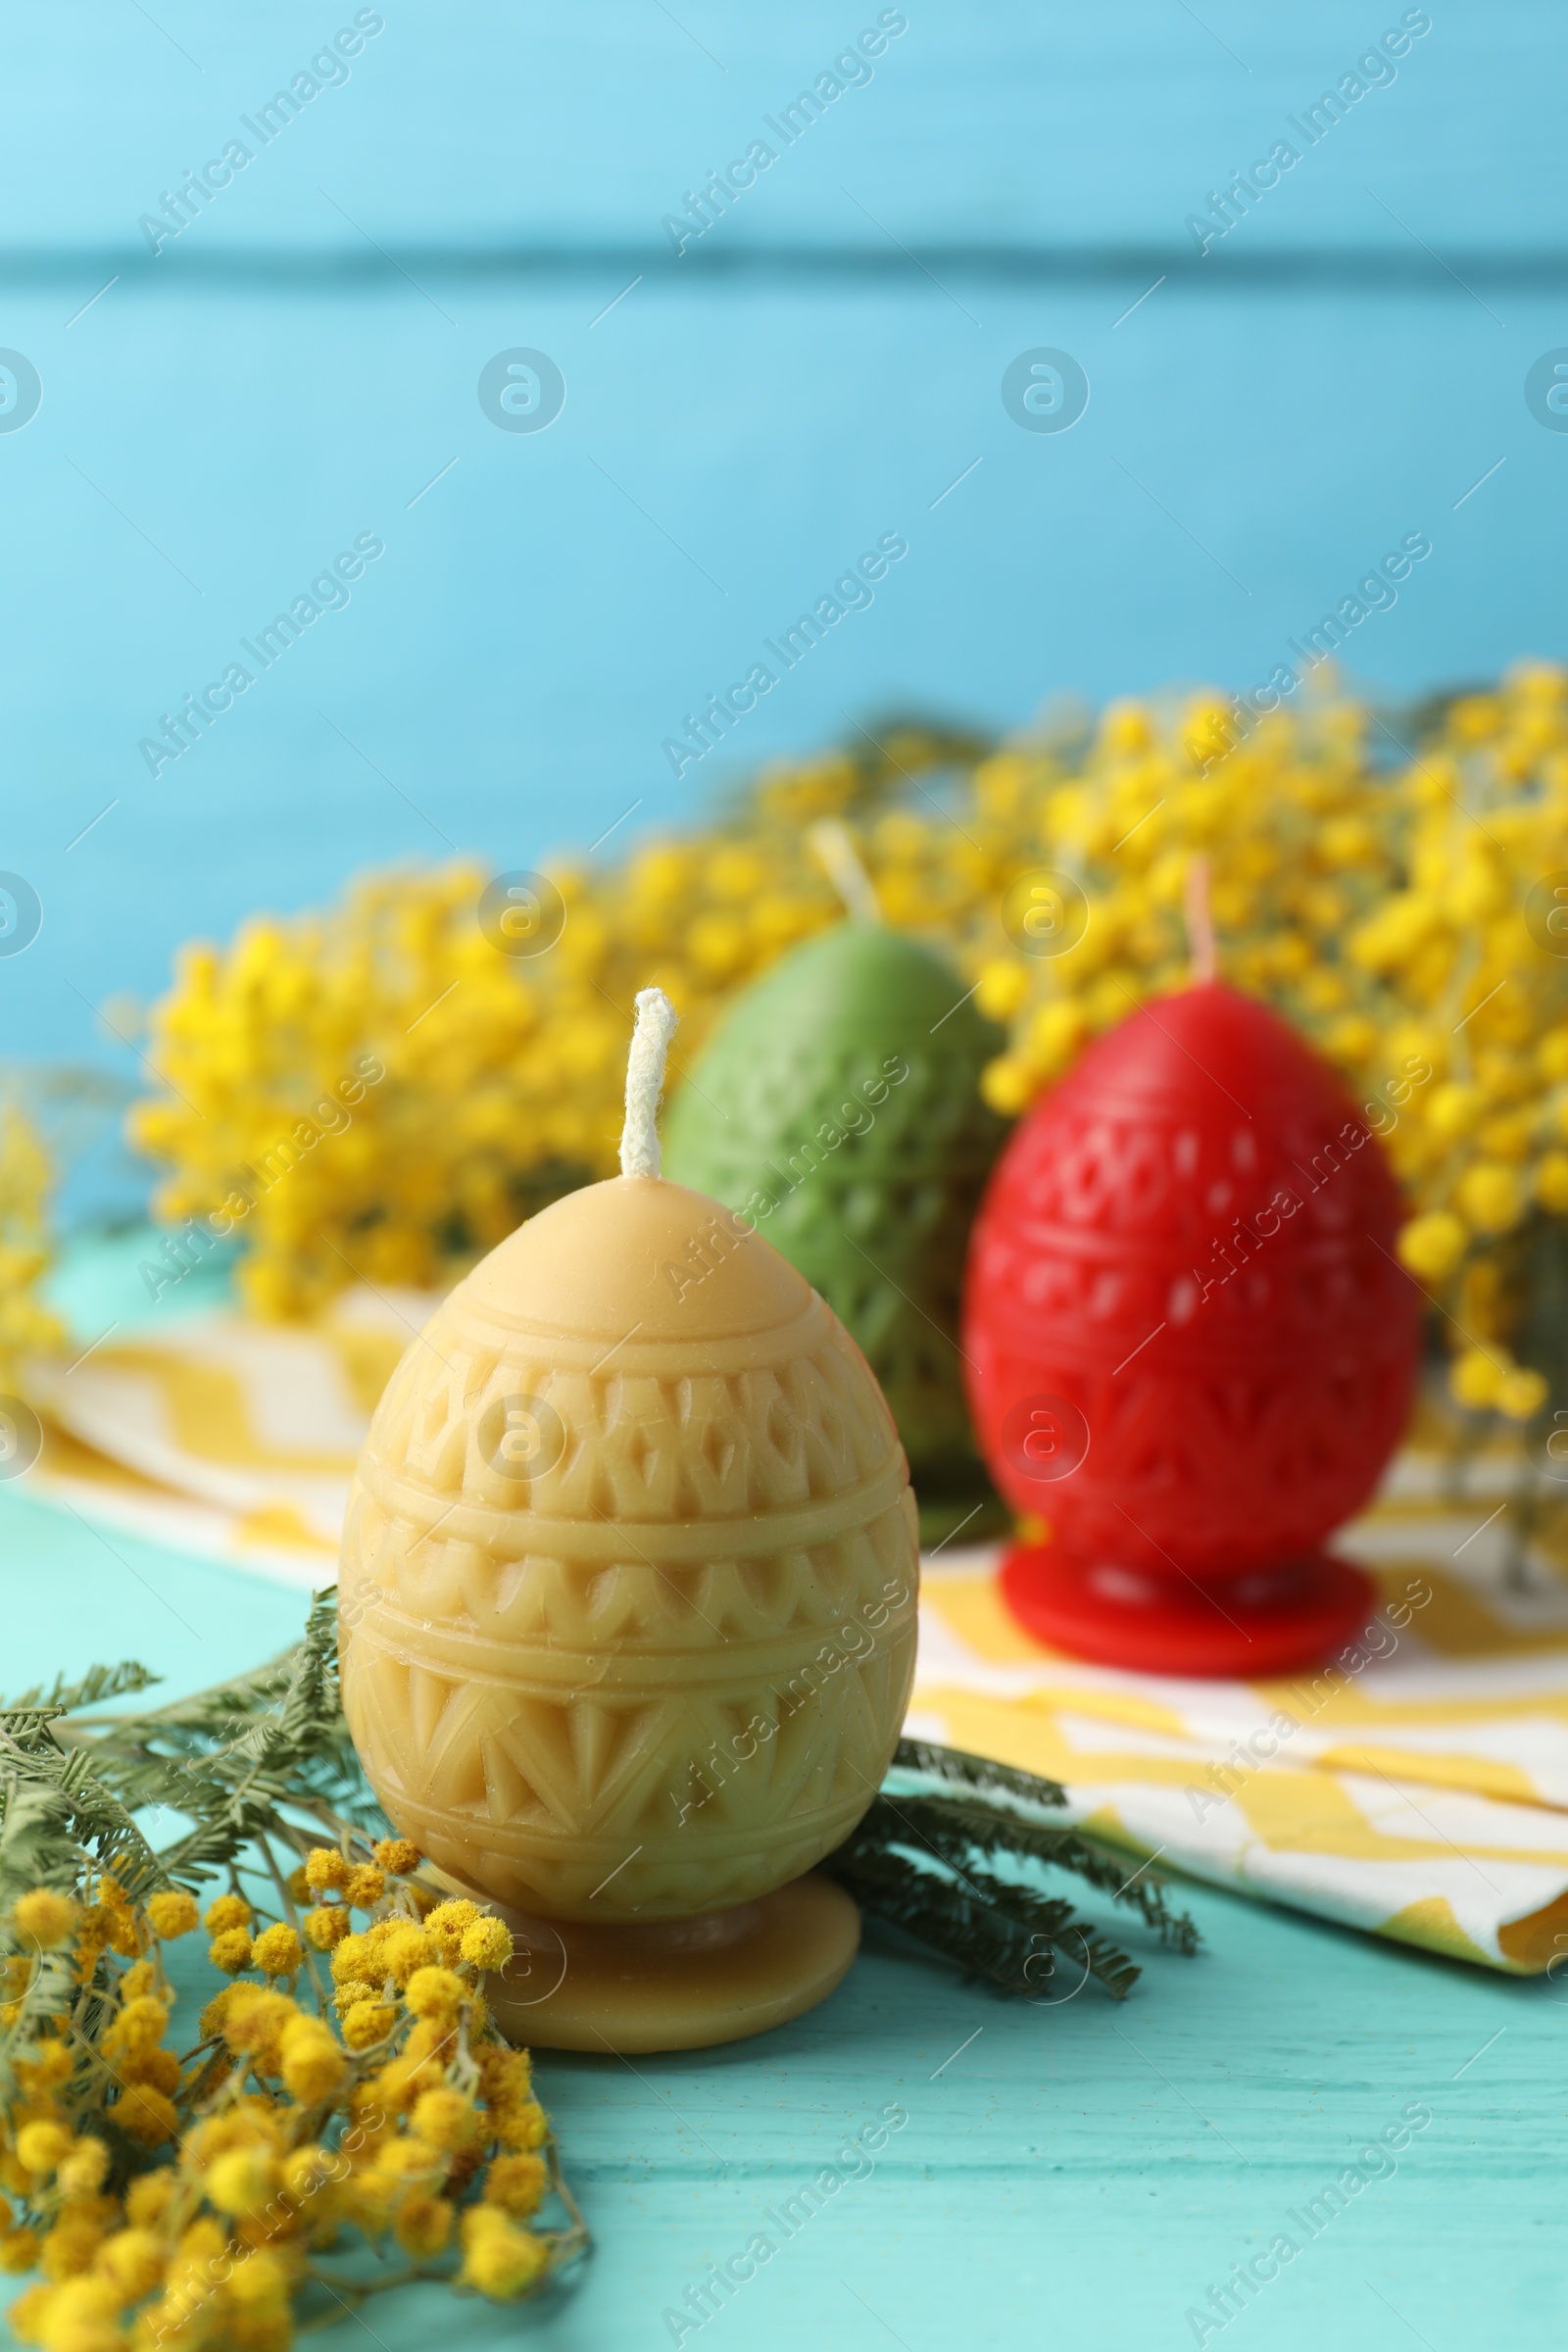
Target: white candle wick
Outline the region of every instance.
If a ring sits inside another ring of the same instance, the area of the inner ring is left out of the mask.
[[[619,1151],[621,1173],[625,1177],[661,1176],[662,1160],[657,1119],[664,1079],[667,1049],[679,1017],[663,991],[651,987],[636,994],[636,1023],[628,1057],[625,1091],[625,1115]]]
[[[883,919],[873,884],[867,874],[848,826],[839,818],[821,818],[807,828],[806,840],[823,867],[852,918],[876,923]]]
[[[1217,969],[1216,938],[1209,898],[1209,860],[1200,854],[1190,861],[1185,878],[1184,898],[1191,965],[1190,980],[1192,985],[1208,985],[1215,981]]]

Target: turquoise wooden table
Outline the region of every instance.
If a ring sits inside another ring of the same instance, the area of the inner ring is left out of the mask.
[[[770,2352],[808,2340],[848,2352],[891,2340],[921,2352],[976,2341],[1034,2348],[1070,2340],[1123,2352],[1227,2339],[1276,2352],[1384,2352],[1412,2338],[1442,2352],[1500,2339],[1532,2344],[1561,2323],[1567,2278],[1558,2142],[1568,2125],[1568,1990],[1543,1980],[1506,1980],[1200,1886],[1180,1887],[1206,1939],[1193,1961],[1146,1948],[1122,1919],[1114,1931],[1148,1967],[1124,2005],[1089,1987],[1060,2005],[1020,2004],[967,1983],[874,1925],[847,1981],[825,2005],[782,2032],[704,2055],[622,2061],[544,2053],[537,2074],[597,2249],[573,2283],[519,2315],[423,2288],[374,2303],[326,2331],[329,2352],[373,2339],[387,2352],[415,2352],[439,2331],[464,2352],[519,2340],[558,2352],[691,2343]],[[0,1689],[131,1654],[161,1669],[172,1696],[253,1664],[295,1639],[305,1607],[299,1592],[71,1517],[29,1498],[24,1481],[0,1487]],[[54,1285],[56,1302],[84,1333],[136,1310],[137,1236],[75,1250]],[[779,2250],[699,2328],[687,2296],[761,2230]],[[892,2107],[908,2117],[873,2158],[842,2151]],[[220,1982],[176,1944],[193,1994]],[[814,2208],[801,2193],[831,2166],[842,2182]],[[192,1290],[218,1298],[220,1272],[194,1274]]]
[[[691,2058],[540,2057],[539,2082],[598,2246],[575,2282],[521,2316],[421,2289],[372,2303],[320,2339],[333,2352],[374,2339],[387,2352],[413,2352],[438,2335],[466,2351],[524,2341],[549,2352],[652,2351],[677,2340],[769,2352],[809,2342],[832,2348],[1086,2345],[1134,2352],[1218,2340],[1282,2352],[1384,2352],[1411,2341],[1445,2352],[1490,2342],[1542,2343],[1562,2324],[1566,2278],[1560,2145],[1568,2121],[1568,1997],[1543,1981],[1504,1980],[1196,1886],[1182,1889],[1207,1939],[1195,1961],[1154,1954],[1131,1999],[1118,2006],[1089,1990],[1058,2007],[1018,2004],[967,1984],[873,1928],[846,1984],[819,2010],[770,2036]],[[302,1614],[297,1593],[68,1519],[0,1489],[0,1610],[7,1686],[123,1651],[158,1661],[176,1690],[218,1678],[287,1642]],[[797,2231],[701,2328],[682,2334],[665,2315],[788,2206]],[[836,2163],[847,2142],[896,2105],[908,2117],[878,2156]],[[797,2193],[831,2165],[843,2182],[814,2212]],[[1356,2163],[1391,2126],[1409,2144]],[[1260,2259],[1261,2281],[1238,2288],[1235,2268]],[[1230,2281],[1231,2318],[1210,2297]]]

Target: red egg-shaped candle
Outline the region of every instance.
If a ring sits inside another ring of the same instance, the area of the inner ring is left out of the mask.
[[[998,1164],[971,1237],[963,1340],[976,1429],[998,1486],[1015,1509],[1045,1523],[1043,1541],[1016,1544],[1003,1568],[1004,1592],[1014,1613],[1040,1640],[1102,1661],[1148,1670],[1255,1678],[1311,1663],[1359,1627],[1373,1600],[1368,1578],[1319,1547],[1367,1499],[1406,1425],[1419,1351],[1420,1293],[1394,1256],[1400,1199],[1375,1131],[1396,1114],[1384,1103],[1358,1108],[1328,1064],[1265,1005],[1208,981],[1144,1007],[1097,1043],[1020,1125]]]

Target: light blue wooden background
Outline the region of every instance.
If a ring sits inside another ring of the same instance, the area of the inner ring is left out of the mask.
[[[384,32],[154,262],[136,220],[353,16],[348,7],[162,5],[81,0],[0,29],[0,342],[30,357],[45,386],[37,417],[0,442],[3,855],[43,896],[43,936],[0,970],[8,1054],[110,1053],[82,999],[160,987],[178,939],[323,898],[365,861],[445,855],[447,840],[512,865],[594,837],[637,802],[622,831],[694,811],[725,753],[674,782],[660,743],[883,529],[906,533],[910,558],[746,723],[733,760],[827,742],[857,717],[903,703],[1004,727],[1063,689],[1097,698],[1181,679],[1250,684],[1405,531],[1426,530],[1435,554],[1353,641],[1357,670],[1392,691],[1478,676],[1564,642],[1560,498],[1568,442],[1529,416],[1521,388],[1530,362],[1568,337],[1559,122],[1568,24],[1548,0],[1445,7],[1399,66],[1201,263],[1182,222],[1401,15],[1360,0],[1281,11],[1244,0],[1126,0],[1116,7],[916,5],[906,33],[679,264],[659,220],[877,14],[820,0],[767,17],[723,0],[604,0],[573,12],[480,0],[444,14],[389,6]],[[192,752],[153,782],[135,745],[363,529],[385,536],[387,556]],[[1093,383],[1087,416],[1062,436],[1020,431],[999,398],[1005,363],[1040,343],[1075,352]],[[561,418],[538,436],[499,432],[475,398],[484,361],[517,343],[550,351],[569,387]]]
[[[0,345],[26,353],[44,379],[38,416],[0,444],[1,860],[41,892],[44,932],[0,971],[6,1054],[114,1058],[88,1008],[111,991],[154,992],[178,939],[323,899],[358,865],[470,847],[506,865],[697,808],[704,769],[674,785],[660,740],[884,528],[906,531],[910,558],[750,719],[736,759],[811,746],[895,704],[1010,726],[1050,694],[1252,681],[1405,530],[1426,530],[1435,554],[1354,643],[1358,672],[1391,693],[1487,675],[1520,653],[1564,650],[1563,437],[1542,430],[1522,400],[1530,362],[1568,338],[1560,125],[1568,28],[1548,0],[1444,6],[1401,65],[1201,264],[1182,220],[1401,15],[1364,0],[1284,9],[1239,0],[910,6],[908,31],[697,249],[672,264],[659,219],[877,14],[811,0],[768,15],[713,0],[386,7],[386,31],[178,241],[151,260],[135,220],[351,18],[352,8],[66,0],[0,26]],[[602,2249],[578,2291],[521,2322],[435,2300],[367,2315],[379,2342],[658,2346],[662,2309],[885,2101],[903,2100],[910,2128],[707,2333],[721,2346],[1088,2343],[1122,2352],[1192,2342],[1183,2314],[1414,2095],[1435,2122],[1228,2333],[1264,2351],[1541,2341],[1563,2313],[1563,2009],[1544,1985],[1505,1983],[1199,1890],[1209,1957],[1154,1963],[1129,2008],[1014,2009],[875,1943],[831,2004],[779,2036],[698,2060],[540,2068]],[[138,1650],[188,1688],[282,1644],[298,1621],[291,1595],[66,1520],[0,1490],[4,1683]],[[365,529],[387,555],[201,746],[153,783],[135,741]],[[1062,437],[1018,431],[998,395],[1005,363],[1041,343],[1072,350],[1093,381],[1088,415]],[[518,343],[550,351],[569,386],[562,418],[537,437],[496,431],[474,396],[483,363]]]

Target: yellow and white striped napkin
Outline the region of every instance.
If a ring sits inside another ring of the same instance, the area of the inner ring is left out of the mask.
[[[406,1347],[434,1309],[436,1298],[420,1293],[374,1293],[360,1287],[342,1296],[322,1322],[307,1327],[260,1324],[229,1308],[115,1331],[71,1366],[32,1366],[27,1391],[46,1421],[45,1446],[27,1489],[164,1543],[311,1589],[332,1583],[349,1486],[375,1403]]]
[[[1317,1673],[1266,1684],[1185,1681],[1092,1666],[1046,1651],[1013,1624],[997,1593],[995,1549],[941,1553],[926,1563],[920,1659],[909,1729],[1062,1781],[1076,1817],[1125,1845],[1204,1879],[1455,1957],[1524,1974],[1568,1966],[1568,1508],[1549,1482],[1522,1580],[1504,1574],[1506,1496],[1520,1469],[1506,1454],[1479,1455],[1459,1476],[1428,1425],[1396,1465],[1375,1507],[1338,1541],[1375,1573],[1381,1596],[1363,1637]],[[354,1463],[384,1381],[435,1301],[357,1290],[313,1329],[267,1328],[228,1309],[112,1334],[69,1371],[40,1372],[33,1394],[47,1419],[44,1450],[27,1491],[164,1542],[311,1589],[334,1580],[339,1527]]]

